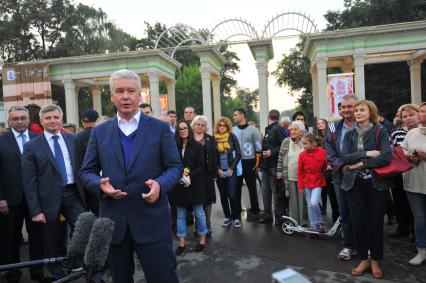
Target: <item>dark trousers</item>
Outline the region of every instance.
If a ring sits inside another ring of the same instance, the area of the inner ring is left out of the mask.
[[[67,224],[71,227],[71,235],[74,230],[74,226],[77,219],[80,214],[85,211],[81,201],[81,198],[75,185],[69,185],[62,188],[61,205],[60,209],[61,213],[65,218],[67,222],[61,221],[58,219],[52,222],[49,222],[45,224],[37,224],[42,228],[43,242],[44,257],[54,257],[63,256],[66,254]],[[59,264],[48,265],[48,270],[55,278],[63,275]]]
[[[256,163],[256,159],[247,159],[245,160],[241,160],[242,164],[242,176],[238,176],[237,191],[237,199],[239,202],[240,211],[241,209],[241,198],[242,194],[243,178],[247,186],[249,192],[250,204],[250,211],[254,213],[258,213],[260,211],[259,206],[257,191],[256,180],[256,173],[253,169]]]
[[[330,204],[332,212],[332,218],[333,222],[337,222],[336,221],[339,217],[339,210],[336,197],[335,191],[333,187],[333,185],[330,180],[327,179],[327,183],[326,187],[324,187],[321,193],[322,202],[322,206],[325,211],[326,211],[327,207],[327,197],[328,197]]]
[[[350,214],[350,210],[347,196],[348,192],[340,188],[340,183],[334,182],[333,184],[338,205],[341,225],[343,232],[344,237],[343,242],[343,247],[345,248],[356,249],[356,245],[355,243],[352,224]]]
[[[223,178],[218,177],[216,181],[220,195],[221,203],[225,217],[231,219],[240,219],[240,214],[241,216],[239,202],[237,198],[238,197],[237,188],[237,182],[236,169],[232,176]]]
[[[30,261],[31,260],[43,259],[43,252],[39,245],[42,240],[41,230],[33,223],[28,213],[28,210],[24,200],[19,206],[13,207],[9,207],[9,211],[8,215],[0,215],[0,225],[1,229],[0,238],[0,265],[5,264],[17,263],[20,262],[20,256],[19,249],[23,224],[25,219],[26,228],[28,233]],[[11,281],[19,279],[22,272],[18,270],[7,272],[6,279]],[[32,267],[30,270],[31,274],[42,272],[42,267]]]
[[[413,224],[413,216],[411,212],[410,205],[408,201],[406,193],[403,186],[403,178],[401,174],[393,176],[393,181],[391,189],[394,203],[395,214],[398,226],[397,229],[399,232],[408,234],[412,230]]]
[[[388,200],[389,191],[379,191],[374,188],[371,179],[365,180],[358,178],[357,177],[353,187],[347,194],[351,219],[356,243],[361,260],[368,260],[368,251],[370,250],[372,260],[381,260],[383,257],[383,227],[384,217]]]
[[[122,242],[118,244],[110,246],[108,263],[112,278],[113,283],[134,283],[133,276],[135,268],[134,259],[134,252],[135,252],[139,260],[148,283],[170,283],[179,282],[177,275],[175,271],[176,267],[176,260],[173,252],[171,239],[169,239],[153,243],[145,244],[136,243],[131,234],[131,233],[128,227],[125,236]]]

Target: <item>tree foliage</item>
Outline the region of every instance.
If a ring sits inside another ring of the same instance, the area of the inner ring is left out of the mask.
[[[298,104],[298,110],[303,111],[306,115],[309,123],[311,122],[313,113],[312,98],[312,82],[310,72],[310,61],[308,57],[304,56],[303,51],[304,41],[303,39],[297,43],[295,48],[291,49],[288,55],[284,54],[278,65],[276,70],[271,73],[277,78],[277,85],[281,87],[288,86],[290,90],[290,95],[301,94],[297,100]]]

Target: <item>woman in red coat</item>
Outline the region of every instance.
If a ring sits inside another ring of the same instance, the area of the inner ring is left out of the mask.
[[[307,203],[310,226],[317,229],[319,232],[324,233],[325,229],[319,204],[320,203],[322,188],[326,186],[326,181],[322,170],[327,167],[325,149],[316,146],[316,139],[314,135],[309,132],[302,137],[301,141],[304,151],[299,155],[298,166],[298,182],[299,190],[304,192]]]

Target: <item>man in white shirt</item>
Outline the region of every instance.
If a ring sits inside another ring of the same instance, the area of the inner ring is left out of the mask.
[[[77,169],[75,155],[75,135],[60,132],[63,114],[59,106],[51,104],[40,109],[40,122],[44,129],[43,134],[25,144],[22,158],[23,184],[29,210],[32,220],[40,225],[43,232],[43,243],[46,257],[52,257],[63,256],[63,230],[58,228],[63,215],[72,229],[80,213],[84,212],[84,196],[82,188],[76,184]],[[53,278],[61,276],[60,269],[56,266],[49,270],[52,274]]]

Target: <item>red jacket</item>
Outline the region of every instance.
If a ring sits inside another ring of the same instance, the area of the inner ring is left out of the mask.
[[[299,190],[303,190],[305,188],[310,188],[325,187],[327,182],[323,173],[323,169],[327,166],[326,157],[326,152],[322,147],[318,147],[310,150],[305,150],[299,155],[298,164],[298,186]]]

